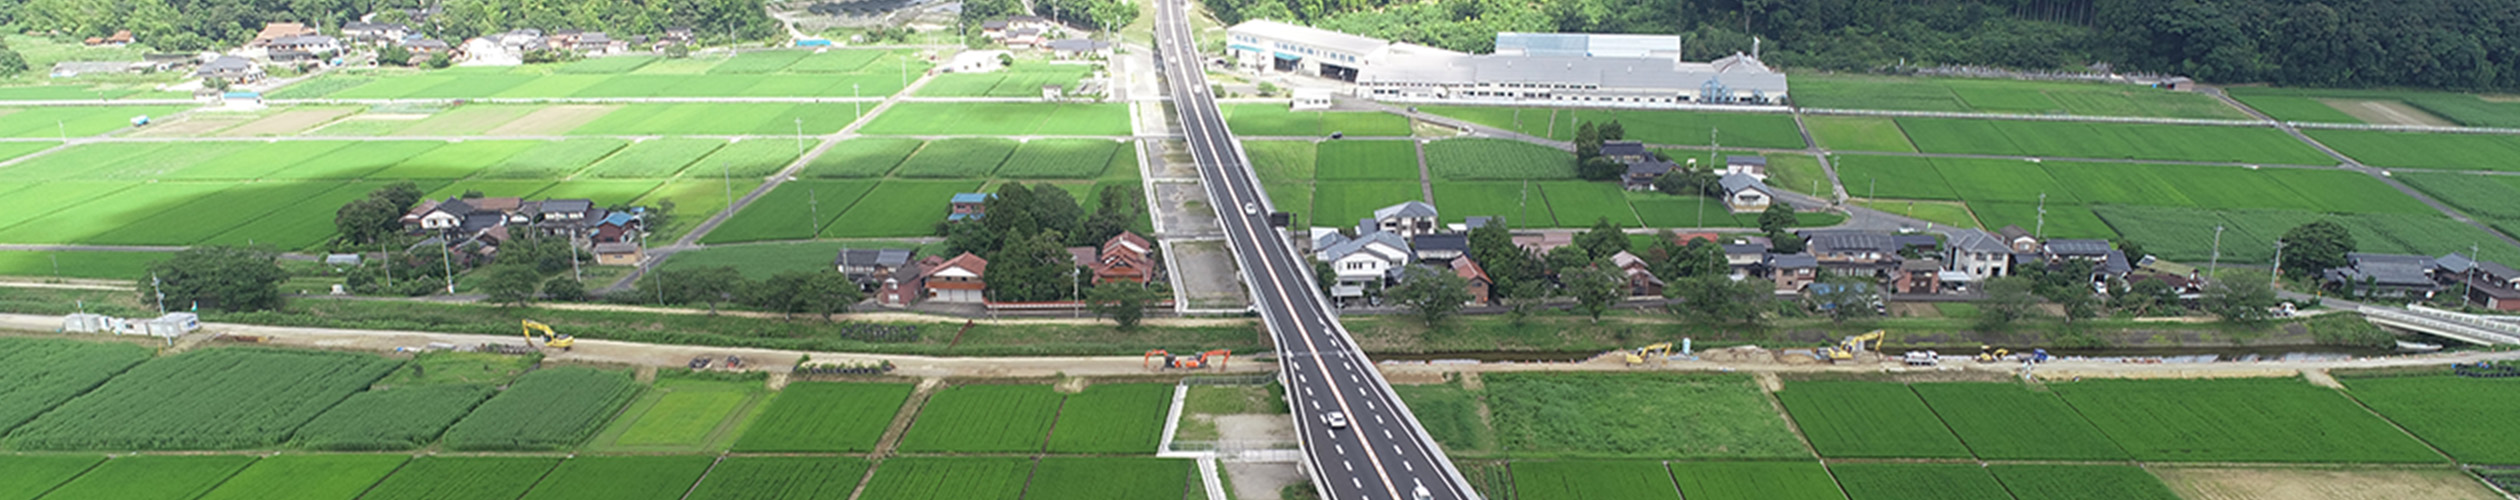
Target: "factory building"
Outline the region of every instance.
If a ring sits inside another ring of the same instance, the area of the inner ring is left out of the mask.
[[[1354,83],[1353,95],[1384,101],[1435,101],[1532,102],[1604,106],[1709,104],[1780,105],[1788,103],[1787,79],[1761,62],[1755,53],[1736,53],[1708,62],[1686,62],[1686,48],[1678,37],[1664,35],[1499,33],[1492,54],[1468,54],[1268,21],[1251,21],[1229,28],[1229,57],[1238,69],[1255,73],[1292,72]]]

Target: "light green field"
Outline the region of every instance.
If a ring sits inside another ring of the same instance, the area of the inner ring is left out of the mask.
[[[655,390],[645,392],[588,445],[590,449],[602,451],[655,452],[719,451],[729,448],[757,408],[767,391],[760,382],[722,382],[666,378],[659,381]]]

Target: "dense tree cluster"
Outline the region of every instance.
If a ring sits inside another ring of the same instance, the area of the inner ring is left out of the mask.
[[[1050,184],[1027,186],[1017,182],[1002,185],[984,205],[986,216],[975,220],[939,223],[938,234],[946,237],[947,254],[973,253],[989,261],[987,281],[990,300],[1008,302],[1056,301],[1076,298],[1087,286],[1079,282],[1092,276],[1079,270],[1066,248],[1072,246],[1096,246],[1126,230],[1147,215],[1143,192],[1133,185],[1104,185],[1096,209],[1089,214],[1066,190]]]
[[[399,9],[414,9],[433,3],[443,9],[416,26],[434,35],[457,39],[520,28],[597,30],[627,34],[657,34],[670,27],[691,27],[697,36],[710,40],[763,40],[784,34],[760,3],[731,0],[595,0],[562,2],[546,0],[447,0],[439,3],[414,0],[355,1],[347,0],[28,0],[0,8],[0,19],[32,31],[56,33],[68,37],[106,36],[118,30],[130,30],[142,41],[159,50],[210,50],[235,46],[251,39],[268,22],[297,22],[330,29],[374,12],[382,22],[400,22],[408,19]]]
[[[1206,3],[1226,23],[1268,18],[1456,50],[1488,52],[1499,31],[1680,34],[1686,38],[1688,58],[1700,60],[1752,48],[1752,37],[1760,37],[1763,59],[1777,65],[1831,69],[1868,70],[1899,65],[1986,65],[2031,69],[2078,69],[2094,62],[2109,62],[2124,70],[2180,74],[2218,82],[2269,82],[2297,86],[2387,86],[2509,90],[2520,86],[2520,29],[2520,0],[2416,0],[2385,2],[2273,0],[1687,0],[1434,0],[1416,3],[1391,0],[1211,0]]]
[[[288,279],[289,273],[277,264],[278,252],[266,247],[239,247],[211,245],[189,248],[150,266],[148,275],[139,279],[136,285],[145,303],[163,303],[168,310],[203,309],[225,311],[255,311],[275,309],[283,304],[279,285]]]

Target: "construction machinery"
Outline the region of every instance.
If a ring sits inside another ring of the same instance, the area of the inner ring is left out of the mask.
[[[1819,357],[1833,362],[1853,360],[1858,353],[1878,350],[1880,342],[1886,335],[1886,330],[1875,330],[1868,333],[1846,337],[1835,346],[1825,347],[1818,350]]]
[[[1670,358],[1673,345],[1669,343],[1657,343],[1624,352],[1627,366],[1636,366],[1649,361],[1663,362]]]
[[[1195,357],[1178,356],[1161,349],[1146,351],[1143,360],[1146,369],[1199,369],[1212,366],[1220,370],[1224,369],[1231,356],[1230,350],[1213,350],[1202,353]]]
[[[2012,356],[2012,352],[2004,348],[1992,348],[1986,345],[1981,345],[1979,351],[1975,357],[1976,360],[1983,363],[2009,360]]]
[[[529,346],[537,346],[549,348],[558,348],[565,351],[573,349],[574,337],[564,334],[558,334],[548,325],[532,320],[522,320],[522,325],[524,336],[529,339]]]

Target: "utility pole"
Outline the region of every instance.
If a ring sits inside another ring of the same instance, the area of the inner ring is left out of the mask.
[[[2044,216],[2046,212],[2044,208],[2044,202],[2046,195],[2043,191],[2039,196],[2039,202],[2036,213],[2036,224],[2034,232],[2034,238],[2040,239],[2044,240]]]
[[[51,261],[53,269],[53,273],[55,276],[55,281],[59,281],[61,280],[58,262],[58,253],[49,253],[47,254]]]
[[[2213,242],[2212,251],[2209,263],[2209,271],[2206,277],[2208,281],[2218,279],[2219,243],[2225,227],[2221,225],[2217,225],[2215,229],[2215,236]]]
[[[381,255],[380,264],[383,268],[385,273],[385,283],[388,290],[392,289],[392,277],[391,273],[392,257],[390,253],[390,248],[384,242],[380,241],[380,253]]]
[[[156,300],[156,304],[161,314],[165,314],[167,311],[164,305],[164,301],[165,295],[162,290],[161,285],[161,280],[155,272],[152,272],[151,281],[152,289]]]
[[[451,268],[451,252],[447,249],[445,244],[441,243],[442,263],[442,267],[444,268],[447,293],[451,295],[455,293],[455,285],[452,278],[453,274]]]
[[[572,252],[572,266],[573,278],[579,280],[583,280],[582,270],[579,263],[579,250],[573,237],[567,242]]]
[[[813,188],[809,188],[809,208],[812,218],[808,221],[808,239],[814,238],[819,229],[819,221],[818,196]]]
[[[2276,288],[2280,287],[2280,281],[2282,261],[2282,250],[2287,245],[2280,239],[2274,242],[2275,250],[2274,270],[2270,279],[2270,288]]]

